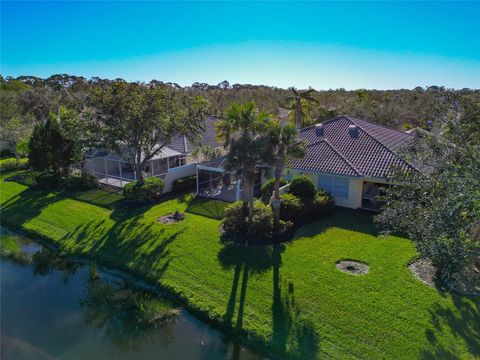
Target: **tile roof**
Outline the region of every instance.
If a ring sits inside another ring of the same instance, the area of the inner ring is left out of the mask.
[[[206,145],[213,147],[222,146],[215,140],[216,136],[215,123],[219,120],[213,117],[209,117],[205,122],[205,129],[200,136],[199,144]],[[195,149],[195,145],[188,140],[184,135],[177,134],[172,137],[171,143],[168,145],[168,147],[183,154],[191,153]]]
[[[339,116],[323,122],[321,130],[314,126],[299,130],[299,138],[307,143],[306,156],[302,159],[290,160],[289,167],[294,169],[349,176],[381,178],[390,178],[393,174],[394,168],[412,169],[413,167],[399,156],[399,150],[411,140],[414,136],[399,131],[348,116]]]

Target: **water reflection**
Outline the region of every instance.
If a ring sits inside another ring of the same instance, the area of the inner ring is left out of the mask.
[[[11,246],[16,256],[11,255],[6,259],[3,249],[1,265],[1,349],[0,356],[1,360],[46,359],[158,359],[261,359],[261,357],[232,341],[227,336],[194,318],[185,310],[173,308],[169,303],[148,292],[106,273],[69,261],[57,253],[23,239],[16,238],[21,254]]]

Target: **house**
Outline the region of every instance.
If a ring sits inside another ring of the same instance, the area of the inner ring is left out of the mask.
[[[288,178],[297,174],[307,174],[318,188],[328,192],[334,197],[336,205],[355,209],[359,208],[378,209],[379,203],[376,199],[381,187],[387,185],[394,174],[395,169],[415,169],[412,165],[406,162],[400,155],[400,150],[413,139],[413,135],[352,117],[343,115],[300,130],[299,136],[306,144],[306,153],[302,159],[292,159],[288,165],[289,171],[284,175]]]
[[[175,134],[172,138],[169,144],[163,147],[161,151],[151,159],[147,161],[145,168],[148,176],[164,178],[165,184],[164,191],[170,191],[174,180],[183,177],[194,175],[196,174],[195,158],[193,154],[197,146],[189,141],[186,136],[179,134]],[[129,162],[116,152],[103,149],[96,149],[90,153],[85,154],[85,160],[83,166],[84,171],[94,174],[99,179],[100,183],[116,187],[122,187],[129,182],[136,180],[137,176]],[[219,120],[213,117],[209,117],[205,122],[205,128],[200,137],[198,143],[204,145],[215,147],[221,146],[216,141],[215,123]]]

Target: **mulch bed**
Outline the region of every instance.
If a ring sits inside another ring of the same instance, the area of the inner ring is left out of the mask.
[[[184,220],[185,218],[185,214],[181,213],[178,211],[176,211],[176,212],[168,214],[159,218],[156,220],[163,224],[170,224],[177,223]]]
[[[470,295],[480,295],[480,258],[478,257],[472,259],[463,272],[455,276],[455,277],[447,286],[447,288],[460,293]],[[413,276],[427,285],[431,287],[436,288],[437,283],[435,278],[436,274],[436,270],[429,260],[421,259],[410,264],[409,268]]]
[[[369,266],[363,263],[352,260],[343,260],[336,263],[336,268],[345,273],[353,275],[360,275],[367,274],[369,271]]]

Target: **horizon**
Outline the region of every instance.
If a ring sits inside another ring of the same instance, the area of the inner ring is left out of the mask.
[[[292,3],[288,2],[234,3],[215,2],[145,3],[118,2],[114,3],[77,3],[19,2],[1,1],[1,46],[0,73],[4,76],[35,76],[44,78],[57,74],[148,82],[154,79],[189,86],[195,82],[215,85],[225,80],[232,84],[262,85],[283,88],[314,88],[318,90],[356,89],[395,90],[434,86],[457,89],[478,89],[480,82],[480,29],[476,26],[480,13],[480,3],[413,2],[409,3]]]

